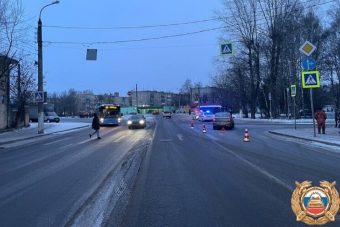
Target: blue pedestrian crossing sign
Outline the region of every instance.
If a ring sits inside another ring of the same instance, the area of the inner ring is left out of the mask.
[[[320,76],[319,71],[303,71],[302,74],[302,87],[305,88],[319,88],[320,86]]]
[[[44,92],[42,91],[38,91],[34,93],[34,98],[35,102],[44,102]]]
[[[224,43],[226,44],[221,44],[221,54],[224,55],[232,55],[233,53],[233,48],[232,43]]]

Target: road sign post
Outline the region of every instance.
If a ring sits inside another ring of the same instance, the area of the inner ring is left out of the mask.
[[[290,97],[289,93],[290,89],[288,88],[286,88],[287,96],[287,111],[288,119],[292,118],[291,117],[290,110]]]
[[[270,109],[269,116],[270,114],[270,119],[272,119],[272,107],[271,103],[272,99],[271,92],[269,92],[268,96],[270,103]]]
[[[314,137],[316,137],[315,121],[314,114],[313,93],[312,89],[315,88],[319,88],[320,86],[320,76],[318,71],[310,71],[308,70],[315,69],[316,67],[316,63],[313,58],[309,58],[305,59],[302,65],[303,69],[308,71],[304,71],[302,73],[302,87],[305,88],[309,88],[310,90],[310,96],[311,106],[313,125],[314,133]],[[307,56],[309,56],[316,50],[316,46],[315,46],[311,43],[309,41],[305,41],[305,43],[300,47],[299,51]]]
[[[313,127],[314,133],[314,137],[316,137],[315,121],[314,116],[314,110],[313,97],[313,93],[312,89],[315,88],[319,88],[320,86],[320,76],[318,71],[303,71],[302,74],[302,87],[305,88],[309,88],[310,90],[311,109],[312,113]]]
[[[310,95],[311,105],[312,113],[313,125],[314,133],[314,137],[316,137],[316,131],[315,124],[315,120],[314,113],[315,115],[314,111],[313,96],[313,91],[314,90],[310,89]]]
[[[293,106],[294,110],[294,128],[296,131],[296,106],[295,97],[293,97],[293,102],[294,108]]]
[[[294,128],[296,131],[296,104],[295,100],[296,92],[296,86],[297,85],[293,84],[291,86],[291,96],[293,99],[293,103],[294,119]]]

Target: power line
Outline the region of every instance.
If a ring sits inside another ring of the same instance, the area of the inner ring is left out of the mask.
[[[53,44],[53,43],[62,44],[79,44],[84,45],[103,44],[115,44],[120,43],[137,42],[153,40],[157,40],[161,39],[177,37],[192,35],[201,33],[208,32],[216,30],[219,30],[227,27],[217,27],[215,28],[206,29],[192,32],[190,32],[163,36],[146,38],[136,39],[124,40],[110,41],[106,41],[86,42],[76,42],[56,41],[44,41],[44,43],[48,43]]]
[[[48,25],[43,25],[43,27],[48,28],[66,29],[87,30],[109,30],[130,29],[138,29],[151,28],[164,27],[179,26],[184,25],[197,24],[209,22],[214,21],[218,21],[221,19],[217,17],[213,17],[213,18],[204,19],[200,20],[190,21],[175,23],[164,24],[152,25],[147,25],[131,26],[127,26],[107,27],[89,27],[83,26],[85,27],[77,26],[68,26]],[[332,0],[329,2],[323,3],[319,3],[309,7],[308,8],[318,5],[328,4],[329,3],[334,1],[336,0]],[[319,1],[317,0],[307,0],[303,2],[300,3],[303,4],[309,3],[315,1]],[[230,18],[232,18],[232,16],[227,16],[229,17],[224,17],[225,19]]]
[[[69,26],[63,26],[49,25],[45,25],[42,27],[50,28],[69,29],[89,30],[109,30],[128,29],[136,29],[153,28],[162,27],[179,26],[184,25],[195,24],[204,23],[212,21],[218,21],[218,18],[212,18],[208,19],[200,20],[184,22],[176,23],[165,24],[151,25],[130,26],[107,27],[89,27]]]
[[[82,42],[62,41],[44,41],[44,43],[53,44],[62,44],[79,45],[83,45],[104,44],[114,44],[121,43],[140,42],[144,41],[157,40],[170,38],[179,37],[193,35],[206,32],[223,29],[230,28],[230,26],[220,26],[222,27],[218,27],[191,32],[177,34],[171,35],[167,35],[163,36],[146,38],[134,39],[127,40],[107,41],[102,41],[86,42]],[[319,5],[324,5],[335,1],[337,0],[330,0],[330,1],[322,3],[315,4],[305,8],[312,8]],[[311,2],[317,0],[308,0],[304,2],[302,3],[306,3]],[[264,20],[266,18],[258,18],[260,19],[256,19],[256,21]],[[187,23],[192,23],[190,22],[184,22]],[[182,23],[177,23],[180,24],[184,24]]]

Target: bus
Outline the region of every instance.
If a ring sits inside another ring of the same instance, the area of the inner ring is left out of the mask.
[[[120,124],[121,120],[121,114],[120,107],[119,105],[111,104],[102,104],[95,109],[97,109],[96,113],[97,112],[100,122],[100,124],[101,126],[106,125],[114,125],[118,126]]]

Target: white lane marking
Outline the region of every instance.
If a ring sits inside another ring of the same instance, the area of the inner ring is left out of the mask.
[[[274,180],[277,183],[287,189],[291,191],[295,190],[292,187],[281,180],[268,172],[265,170],[254,164],[249,161],[231,150],[227,148],[215,141],[213,141],[214,143],[229,153],[233,155],[237,158],[244,162],[256,170],[270,179]]]
[[[185,140],[183,139],[183,135],[181,134],[177,134],[178,139],[181,141]]]
[[[88,142],[92,139],[87,139],[78,143],[76,144],[80,145]],[[96,136],[95,137],[96,139]]]
[[[172,139],[160,139],[160,142],[172,142]]]
[[[127,136],[128,135],[123,135],[113,140],[113,142],[119,142]]]
[[[69,140],[71,138],[65,138],[57,140],[47,143],[43,144],[44,145],[49,145],[59,142],[66,140]]]
[[[218,138],[210,134],[206,134],[208,133],[204,134],[211,139],[215,141],[216,140],[217,142]]]
[[[69,144],[68,144],[59,148],[60,149],[64,149],[73,145],[73,143]]]

